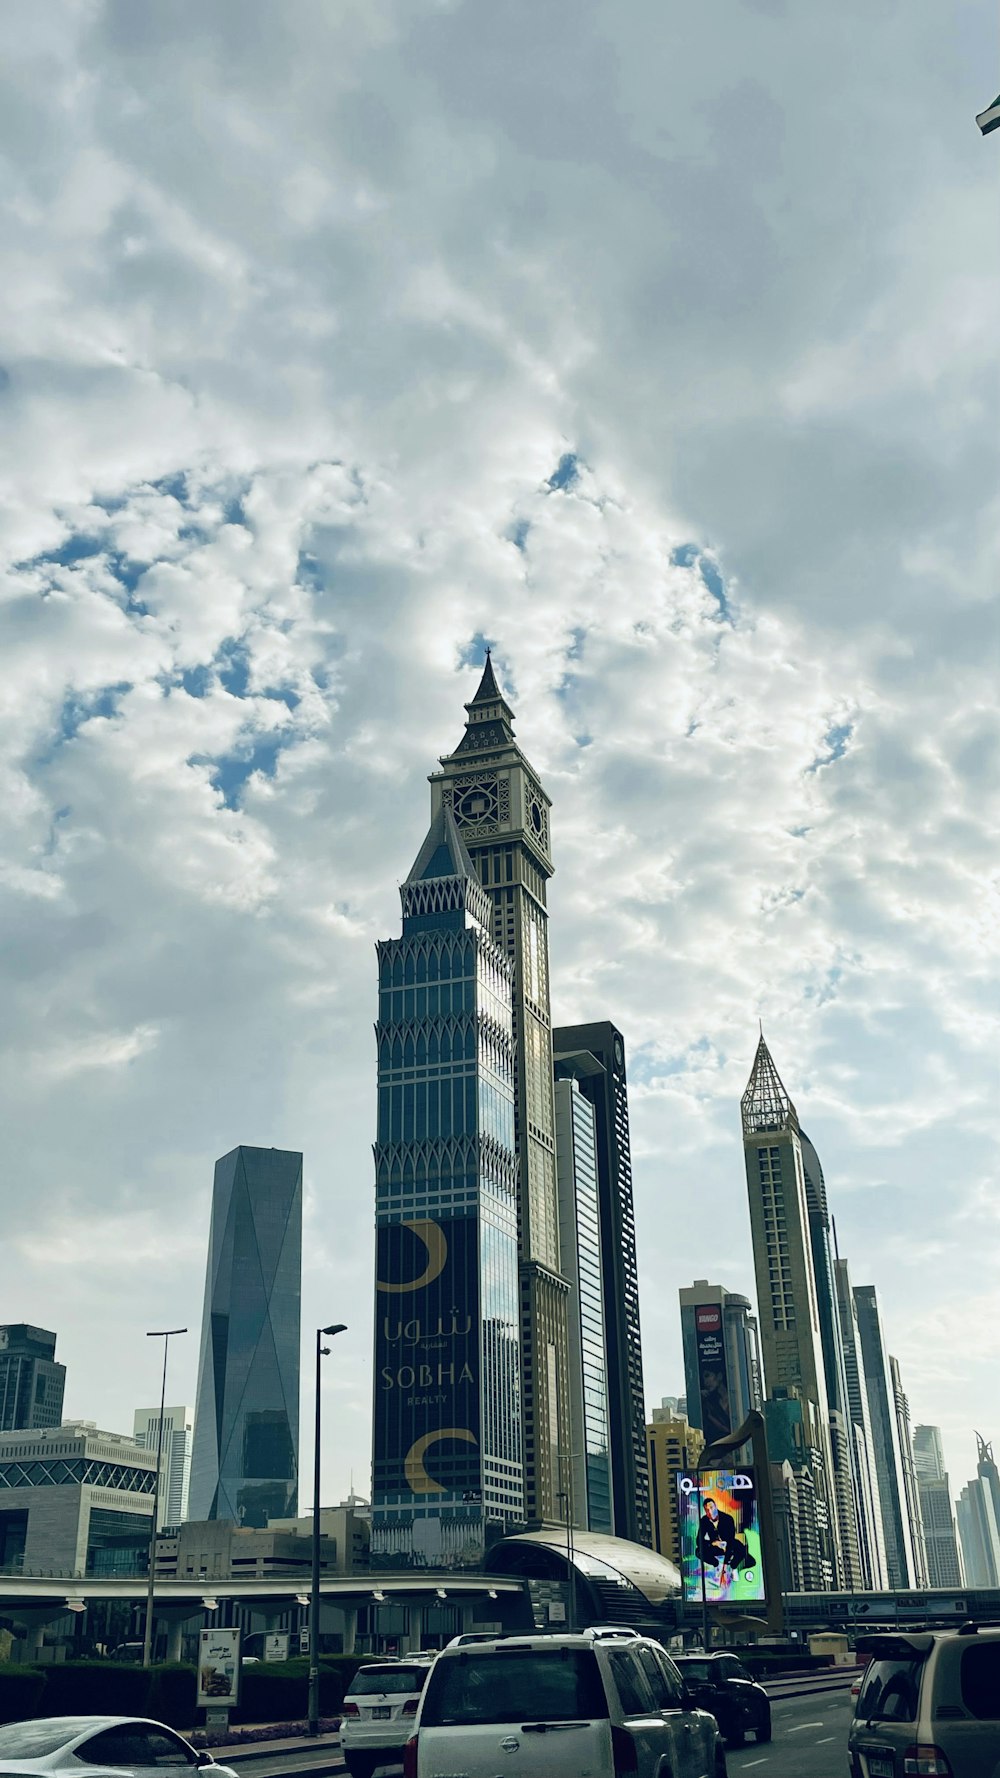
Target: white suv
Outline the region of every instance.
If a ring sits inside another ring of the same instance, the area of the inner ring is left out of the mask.
[[[676,1667],[658,1644],[643,1637],[601,1640],[571,1634],[506,1639],[442,1651],[435,1664],[422,1697],[414,1734],[405,1749],[404,1778],[434,1778],[445,1772],[469,1778],[494,1778],[501,1764],[504,1778],[616,1778],[726,1778],[725,1754],[715,1718],[692,1704]]]
[[[864,1648],[871,1658],[862,1681],[849,1736],[852,1778],[996,1778],[1000,1778],[1000,1627],[969,1624],[958,1631],[879,1634],[865,1639]]]
[[[401,1751],[412,1732],[420,1698],[432,1661],[419,1656],[411,1659],[367,1663],[358,1668],[347,1689],[342,1707],[341,1748],[350,1778],[370,1778],[379,1765],[401,1760]]]

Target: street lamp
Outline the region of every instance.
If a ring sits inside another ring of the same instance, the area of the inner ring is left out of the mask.
[[[170,1338],[188,1332],[187,1327],[169,1330],[147,1331],[147,1337],[162,1338],[164,1342],[160,1410],[157,1439],[156,1469],[154,1479],[153,1509],[151,1521],[148,1554],[148,1569],[143,1654],[143,1666],[147,1668],[151,1665],[152,1649],[156,1541],[163,1442],[167,1363]]]
[[[309,1626],[308,1731],[309,1736],[318,1735],[319,1719],[319,1667],[320,1551],[321,1439],[321,1360],[331,1349],[322,1344],[323,1338],[335,1336],[346,1329],[346,1324],[337,1324],[316,1330],[315,1383],[314,1467],[312,1543],[312,1561]]]

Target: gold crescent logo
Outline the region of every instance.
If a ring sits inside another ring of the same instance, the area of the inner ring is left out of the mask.
[[[404,1472],[405,1478],[412,1491],[417,1494],[427,1494],[445,1491],[443,1486],[427,1473],[423,1459],[428,1450],[437,1443],[446,1440],[455,1440],[477,1445],[479,1441],[470,1430],[462,1428],[444,1428],[424,1435],[413,1444],[404,1461]]]
[[[395,1283],[376,1280],[377,1291],[389,1294],[408,1294],[424,1288],[439,1277],[447,1262],[448,1252],[447,1238],[442,1228],[435,1221],[403,1221],[399,1226],[410,1229],[424,1245],[427,1251],[427,1264],[423,1272],[410,1282]]]

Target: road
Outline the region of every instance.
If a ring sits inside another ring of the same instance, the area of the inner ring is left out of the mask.
[[[773,1741],[758,1747],[751,1738],[742,1749],[727,1752],[729,1778],[741,1778],[744,1772],[755,1778],[847,1778],[846,1741],[853,1705],[848,1689],[834,1692],[772,1701]],[[241,1778],[295,1778],[296,1774],[342,1773],[339,1752],[329,1747],[323,1756],[315,1749],[282,1750],[271,1758],[263,1757],[238,1762]],[[380,1767],[379,1778],[398,1778],[401,1766]]]
[[[845,1778],[848,1771],[846,1747],[853,1706],[849,1689],[828,1695],[811,1695],[774,1701],[772,1705],[773,1741],[758,1747],[750,1740],[743,1749],[730,1751],[727,1756],[729,1778],[742,1778],[743,1773],[752,1774],[752,1778]]]

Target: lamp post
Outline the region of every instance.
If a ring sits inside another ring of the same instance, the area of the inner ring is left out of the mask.
[[[188,1332],[187,1328],[178,1328],[170,1330],[147,1331],[147,1337],[160,1338],[164,1340],[160,1408],[158,1426],[156,1464],[154,1483],[153,1505],[148,1552],[148,1570],[143,1652],[143,1666],[147,1668],[151,1665],[152,1652],[155,1575],[155,1558],[165,1411],[167,1363],[170,1338]]]
[[[314,1437],[314,1468],[311,1583],[309,1621],[308,1735],[318,1735],[319,1717],[319,1663],[320,1561],[321,1434],[321,1360],[331,1349],[322,1344],[322,1340],[346,1330],[346,1324],[337,1324],[316,1330]]]

